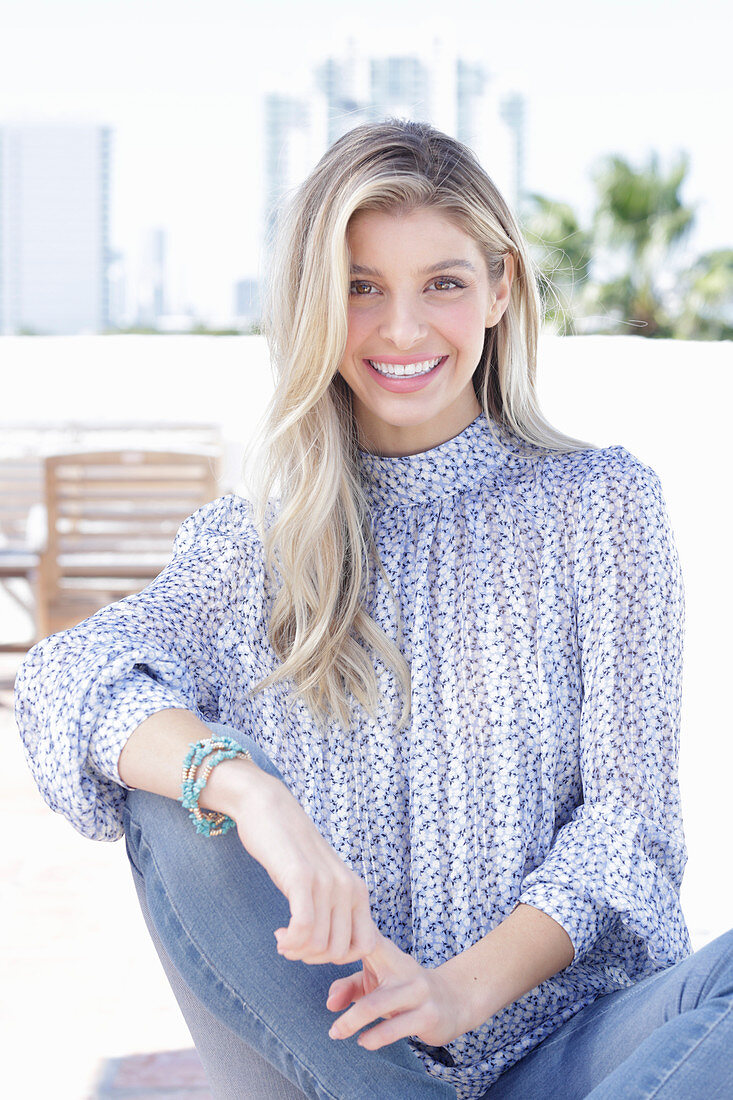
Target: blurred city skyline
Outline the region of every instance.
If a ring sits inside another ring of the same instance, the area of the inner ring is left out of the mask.
[[[127,251],[112,246],[110,235],[111,194],[114,175],[115,129],[93,123],[52,122],[0,124],[0,335],[89,333],[116,330],[195,331],[212,323],[195,302],[185,302],[175,293],[178,271],[172,260],[170,232],[160,227],[143,231],[144,253],[133,268]],[[264,207],[259,227],[266,257],[283,200],[298,186],[333,141],[359,123],[394,117],[433,122],[472,147],[482,160],[492,160],[494,179],[511,205],[518,209],[524,196],[525,99],[515,91],[503,91],[483,64],[447,56],[437,44],[429,61],[413,57],[363,56],[352,44],[347,55],[330,58],[315,68],[299,94],[268,93],[264,99]],[[214,327],[244,331],[260,324],[261,281],[248,278],[235,281],[228,302],[218,302]]]
[[[569,202],[582,212],[590,206],[593,168],[603,153],[616,152],[638,163],[654,148],[668,161],[682,148],[690,152],[691,168],[685,198],[698,208],[691,250],[721,247],[733,241],[733,227],[721,135],[731,89],[727,53],[731,20],[720,4],[646,0],[587,3],[559,0],[549,9],[532,0],[507,5],[468,0],[447,15],[443,5],[373,1],[366,12],[344,11],[340,5],[316,0],[306,9],[287,0],[273,0],[267,7],[228,0],[171,3],[167,0],[5,0],[0,6],[0,123],[84,121],[110,127],[114,133],[111,167],[110,245],[134,268],[155,232],[163,229],[169,249],[173,309],[191,305],[202,318],[213,322],[231,310],[233,285],[260,275],[261,228],[265,211],[265,96],[270,93],[303,97],[312,82],[314,69],[329,57],[347,57],[355,42],[362,56],[434,57],[437,41],[444,55],[482,63],[499,88],[522,93],[527,103],[525,188]],[[491,152],[481,155],[490,174]]]

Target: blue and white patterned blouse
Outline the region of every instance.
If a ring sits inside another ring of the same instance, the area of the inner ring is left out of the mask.
[[[17,717],[34,775],[47,801],[88,837],[113,841],[120,835],[124,793],[116,763],[126,739],[143,718],[164,707],[185,707],[250,733],[269,754],[319,829],[369,886],[374,916],[382,932],[429,967],[473,945],[523,901],[549,914],[567,930],[576,951],[572,965],[449,1046],[441,1061],[418,1048],[431,1073],[455,1085],[459,1099],[479,1096],[510,1065],[595,997],[675,962],[690,951],[678,895],[685,858],[677,778],[683,600],[678,560],[656,474],[620,447],[560,454],[530,448],[478,417],[463,433],[426,453],[400,458],[360,455],[379,554],[396,594],[404,625],[403,650],[413,673],[410,728],[394,734],[396,686],[393,674],[377,662],[385,713],[374,721],[357,708],[351,730],[320,729],[300,702],[288,713],[287,688],[281,683],[250,699],[247,692],[276,665],[266,633],[270,593],[265,583],[261,549],[247,501],[230,495],[199,509],[179,530],[172,562],[148,588],[33,648],[17,682]],[[370,612],[396,638],[396,613],[385,581],[376,575],[366,598]]]

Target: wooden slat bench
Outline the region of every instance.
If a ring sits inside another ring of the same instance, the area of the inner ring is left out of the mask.
[[[45,494],[48,522],[48,542],[41,556],[38,584],[38,630],[40,638],[75,624],[105,605],[140,590],[160,572],[170,558],[174,536],[184,518],[218,495],[219,460],[215,456],[192,453],[127,450],[50,456],[45,459]]]
[[[31,641],[10,641],[8,629],[0,630],[0,652],[23,652],[44,633],[38,618],[41,551],[46,543],[46,518],[44,458],[55,454],[88,452],[135,451],[196,454],[197,459],[208,456],[214,470],[220,471],[222,441],[219,426],[206,423],[175,423],[58,421],[52,422],[0,423],[0,582],[6,597],[21,607],[33,633]],[[184,496],[170,515],[179,516],[185,501]],[[107,518],[110,502],[103,502],[101,518]],[[112,578],[107,578],[107,591],[116,596]],[[143,571],[140,587],[147,581],[149,569]],[[211,493],[212,498],[223,490],[220,484]],[[160,561],[160,553],[155,550],[153,561]],[[171,506],[174,491],[171,487]]]

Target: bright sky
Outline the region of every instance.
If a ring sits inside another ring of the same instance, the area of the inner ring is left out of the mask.
[[[112,243],[133,260],[144,230],[161,225],[170,231],[174,263],[184,276],[176,291],[210,312],[230,306],[233,280],[257,273],[262,195],[262,101],[268,90],[303,91],[313,65],[328,55],[342,55],[350,37],[364,52],[385,56],[426,52],[436,36],[468,59],[479,59],[505,84],[528,96],[527,184],[530,188],[588,209],[591,193],[590,170],[599,156],[614,151],[638,161],[653,147],[668,161],[679,150],[689,150],[693,165],[685,198],[698,206],[697,250],[733,245],[728,137],[733,97],[729,50],[733,21],[723,0],[462,0],[457,4],[385,0],[346,6],[342,0],[28,0],[0,0],[0,121],[84,119],[113,126]]]

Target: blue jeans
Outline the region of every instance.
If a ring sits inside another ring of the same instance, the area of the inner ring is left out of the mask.
[[[331,981],[357,967],[309,966],[277,955],[273,931],[289,922],[288,904],[264,870],[243,848],[235,831],[210,840],[197,834],[179,802],[140,791],[129,792],[125,810],[125,835],[134,881],[148,927],[206,1070],[216,1100],[302,1100],[303,1096],[339,1100],[411,1100],[415,1098],[455,1100],[454,1089],[430,1076],[405,1039],[375,1052],[365,1051],[352,1039],[333,1041],[326,1034],[335,1016],[324,1007]],[[502,1075],[485,1094],[485,1100],[577,1100],[586,1096],[598,1100],[710,1100],[733,1097],[733,932],[684,961],[629,988],[599,998]],[[278,776],[273,764],[246,735],[212,724],[211,731],[235,736],[262,768]]]

